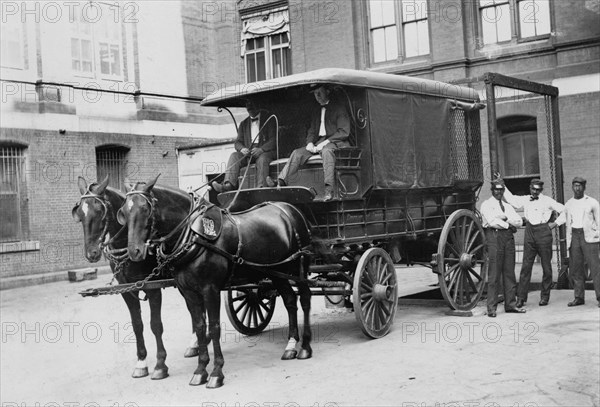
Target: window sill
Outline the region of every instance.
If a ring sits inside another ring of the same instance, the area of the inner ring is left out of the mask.
[[[22,102],[20,101],[15,103],[14,108],[15,110],[20,112],[37,113],[41,114],[48,113],[74,115],[76,114],[76,110],[75,106],[59,102],[50,101],[28,102]]]
[[[23,252],[34,251],[40,251],[40,241],[16,241],[12,242],[0,243],[0,254],[11,253]]]

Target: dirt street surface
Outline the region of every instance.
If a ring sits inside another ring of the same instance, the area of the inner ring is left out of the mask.
[[[279,300],[271,329],[256,337],[244,337],[236,332],[222,311],[225,387],[213,390],[188,385],[197,361],[182,357],[190,339],[190,319],[181,296],[173,287],[164,290],[163,311],[169,377],[160,381],[130,378],[137,360],[128,311],[119,296],[81,298],[77,291],[106,284],[110,276],[103,275],[98,280],[72,284],[63,282],[0,292],[2,333],[0,398],[2,407],[39,406],[241,406],[256,407],[299,406],[331,407],[344,406],[528,406],[600,406],[600,336],[599,332],[600,312],[592,292],[587,292],[585,306],[569,308],[565,305],[572,297],[572,291],[553,291],[549,307],[538,307],[539,292],[531,292],[526,315],[504,314],[501,307],[495,320],[483,315],[484,304],[480,303],[473,317],[447,316],[444,304],[400,304],[392,332],[381,340],[369,340],[363,335],[351,311],[325,308],[323,297],[313,297],[314,356],[309,360],[281,361],[280,357],[286,344],[287,315]],[[155,341],[148,324],[149,314],[147,304],[143,304],[150,373],[155,363]]]

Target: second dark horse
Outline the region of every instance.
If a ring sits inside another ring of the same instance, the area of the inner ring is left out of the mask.
[[[174,263],[174,279],[195,322],[199,348],[198,364],[189,385],[198,385],[206,383],[208,388],[216,388],[223,385],[224,377],[222,370],[224,363],[220,342],[220,292],[236,281],[254,281],[269,278],[282,297],[289,316],[289,341],[281,359],[306,359],[312,357],[310,317],[311,292],[306,281],[310,259],[306,249],[311,242],[310,230],[302,214],[294,207],[285,203],[267,203],[241,213],[232,214],[217,207],[202,199],[195,206],[190,195],[178,190],[155,186],[156,178],[147,183],[137,183],[127,194],[127,199],[118,214],[119,222],[128,226],[128,251],[131,260],[135,262],[143,261],[147,255],[148,247],[158,243],[157,251]],[[297,297],[290,284],[289,279],[296,281],[304,316],[304,328],[300,350],[296,351],[299,334],[297,316]],[[209,377],[206,368],[209,362],[208,345],[212,339],[214,354],[214,368]],[[189,218],[195,222],[185,222],[190,214]]]

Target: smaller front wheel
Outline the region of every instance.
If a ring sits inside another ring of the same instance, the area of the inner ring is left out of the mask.
[[[389,254],[381,248],[370,248],[360,257],[355,273],[353,291],[353,305],[356,319],[365,335],[374,338],[380,338],[384,336],[390,331],[395,315],[398,298],[397,280],[394,266]]]
[[[242,334],[250,336],[259,334],[267,327],[272,318],[275,309],[276,297],[272,290],[265,290],[258,287],[254,288],[247,288],[229,289],[224,297],[226,311],[230,321],[236,330]]]

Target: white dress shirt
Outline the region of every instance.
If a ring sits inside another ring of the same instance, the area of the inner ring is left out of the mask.
[[[259,140],[257,136],[259,132],[260,128],[260,115],[256,115],[256,120],[251,120],[251,134],[252,146],[256,146],[259,144]]]
[[[507,229],[511,226],[519,227],[522,226],[522,220],[513,207],[507,203],[506,203],[501,206],[500,201],[493,197],[491,197],[484,201],[481,205],[480,211],[482,215],[483,225],[484,228]],[[503,205],[504,211],[502,208]]]
[[[578,200],[573,198],[569,199],[565,205],[566,209],[566,217],[567,247],[570,248],[572,236],[572,228],[583,227],[584,234],[584,238],[587,243],[596,243],[600,242],[600,205],[597,200],[586,195],[584,197]],[[583,206],[583,213],[576,208]]]
[[[326,135],[325,120],[326,106],[322,106],[321,109],[320,127],[319,130],[319,137],[325,137]]]
[[[504,195],[505,200],[517,209],[524,208],[524,215],[528,223],[532,225],[537,225],[547,223],[550,219],[554,210],[560,214],[554,222],[558,225],[562,225],[566,222],[565,209],[564,205],[560,204],[550,197],[540,194],[536,200],[531,200],[531,195],[518,196],[514,195],[506,188]]]

